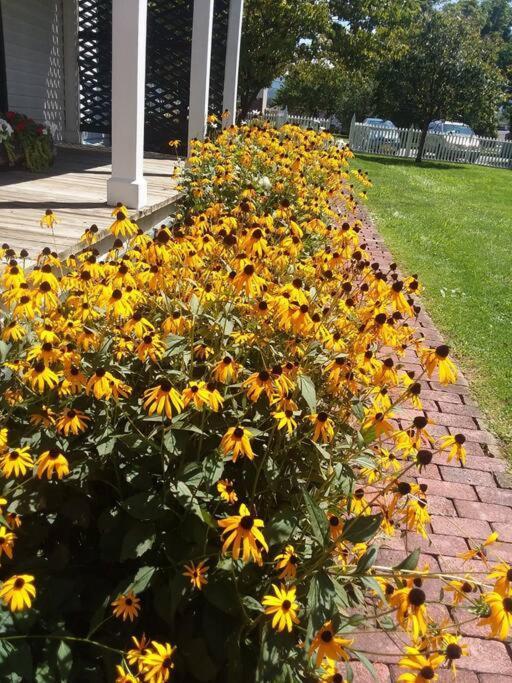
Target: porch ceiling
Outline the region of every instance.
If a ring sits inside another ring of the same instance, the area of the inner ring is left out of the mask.
[[[24,247],[33,258],[46,246],[55,248],[50,230],[40,227],[40,219],[46,209],[51,208],[60,220],[55,229],[56,245],[59,252],[72,250],[86,228],[95,222],[101,232],[112,223],[112,207],[107,206],[107,179],[111,176],[110,153],[106,151],[59,148],[54,166],[46,174],[37,174],[26,171],[7,171],[0,173],[0,244],[6,243],[17,252]],[[179,162],[168,159],[144,158],[144,173],[148,186],[148,203],[143,209],[130,213],[135,220],[144,218],[146,225],[153,214],[158,222],[166,207],[171,205],[177,198],[176,182],[171,176],[173,169]]]

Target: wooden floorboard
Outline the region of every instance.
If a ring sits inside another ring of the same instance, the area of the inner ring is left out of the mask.
[[[112,208],[106,205],[106,182],[111,173],[110,153],[101,150],[75,149],[61,148],[58,152],[54,166],[46,173],[37,174],[26,171],[5,171],[0,174],[0,245],[6,243],[18,252],[22,248],[27,249],[31,257],[35,257],[46,245],[68,253],[77,243],[84,230],[95,222],[101,231],[109,227],[113,220],[111,216]],[[144,162],[144,172],[148,185],[148,205],[139,212],[131,212],[134,219],[160,210],[167,204],[171,205],[178,195],[175,178],[170,177],[178,161],[164,158],[146,158]],[[40,226],[40,219],[47,208],[51,208],[60,220],[55,228],[55,243],[49,230]]]

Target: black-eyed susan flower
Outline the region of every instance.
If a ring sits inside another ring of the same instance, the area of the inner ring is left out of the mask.
[[[427,371],[429,378],[433,375],[436,368],[438,369],[438,373],[439,381],[444,384],[455,383],[457,379],[457,369],[455,365],[449,358],[450,348],[444,344],[432,349],[426,349],[420,350],[420,357]]]
[[[58,432],[68,436],[70,433],[76,435],[87,429],[87,423],[90,419],[84,412],[75,408],[65,408],[63,412],[58,417],[56,423],[56,428]]]
[[[294,412],[291,410],[284,410],[282,411],[276,411],[271,413],[272,417],[277,421],[277,429],[279,430],[286,429],[289,434],[291,434],[297,426],[297,423],[294,417]]]
[[[13,556],[14,543],[16,538],[15,534],[6,527],[2,525],[0,528],[0,560],[4,553],[10,560]]]
[[[390,604],[397,610],[397,617],[398,621],[404,628],[410,632],[412,637],[415,642],[427,632],[427,621],[426,598],[425,592],[420,587],[413,585],[412,587],[408,586],[394,591],[389,600]]]
[[[103,399],[101,398],[109,399],[112,395],[113,383],[115,379],[113,375],[103,367],[98,367],[86,383],[86,392],[88,395],[92,393],[96,399]]]
[[[140,666],[144,681],[148,683],[165,683],[169,680],[171,673],[175,665],[173,659],[176,648],[168,643],[160,643],[152,640],[150,645],[140,657]]]
[[[415,647],[405,647],[406,654],[399,662],[400,667],[404,669],[409,669],[409,671],[403,673],[398,677],[398,681],[404,681],[404,683],[427,683],[438,679],[437,671],[445,658],[442,653],[436,653],[428,654]]]
[[[477,586],[471,580],[470,577],[458,579],[452,579],[443,587],[444,591],[453,593],[453,605],[456,606],[463,602],[471,596],[471,593],[477,591]]]
[[[32,601],[36,595],[36,589],[34,585],[34,577],[27,574],[15,575],[3,582],[0,591],[0,598],[8,607],[12,612],[21,611],[32,606]]]
[[[52,389],[59,383],[59,375],[46,365],[44,361],[37,361],[24,375],[25,380],[30,384],[32,388],[40,393],[44,393],[46,389]]]
[[[131,591],[127,593],[119,595],[115,600],[110,603],[113,608],[113,614],[115,617],[120,618],[125,622],[128,618],[132,623],[138,615],[140,610],[140,599]]]
[[[487,578],[491,581],[495,581],[494,591],[504,596],[509,595],[512,591],[512,566],[506,562],[502,561],[492,567],[492,571],[488,574]]]
[[[265,609],[265,614],[272,616],[272,627],[279,632],[286,630],[291,633],[294,624],[298,624],[299,620],[297,616],[299,605],[296,601],[296,588],[294,587],[279,586],[272,584],[274,595],[265,595],[261,601]]]
[[[189,578],[192,586],[198,590],[201,590],[203,586],[208,583],[207,576],[207,560],[203,560],[196,564],[192,563],[184,565],[184,569],[183,576]]]
[[[471,546],[469,550],[458,554],[458,556],[466,561],[477,558],[487,562],[487,548],[492,545],[497,541],[499,536],[498,532],[494,531],[481,543],[470,543]]]
[[[17,477],[24,476],[33,466],[33,460],[28,447],[22,447],[24,448],[13,449],[0,457],[0,468],[5,477]]]
[[[206,382],[202,381],[197,382],[193,381],[183,390],[182,395],[183,403],[185,407],[192,403],[196,409],[201,409],[205,406],[209,405],[210,401],[210,393],[207,387]]]
[[[263,393],[267,396],[267,397],[270,402],[276,389],[275,383],[270,372],[266,370],[264,370],[252,374],[249,378],[243,382],[242,386],[246,389],[249,400],[256,402]]]
[[[118,210],[115,215],[115,221],[110,225],[110,230],[115,237],[129,237],[137,234],[138,229],[136,224],[132,222],[126,214],[124,210]]]
[[[306,417],[310,421],[311,421],[314,426],[314,432],[312,438],[314,442],[330,443],[334,437],[334,422],[329,416],[327,412],[321,411],[321,412],[312,414]]]
[[[488,615],[479,621],[479,625],[488,625],[491,630],[491,636],[504,640],[507,638],[509,631],[512,626],[512,596],[508,595],[505,596],[493,591],[484,595],[483,600],[487,606],[489,611]]]
[[[53,229],[58,222],[58,219],[55,213],[50,209],[46,209],[44,215],[41,217],[40,222],[41,227],[45,227],[51,229]]]
[[[241,426],[236,426],[228,429],[222,438],[220,445],[221,450],[226,457],[232,454],[233,462],[236,462],[239,456],[248,457],[251,461],[255,456],[250,444],[250,440],[252,436],[249,430]]]
[[[229,384],[236,381],[240,368],[239,364],[230,356],[226,355],[222,360],[215,365],[212,371],[212,374],[215,380],[224,384]]]
[[[51,448],[40,455],[36,461],[36,474],[39,479],[42,479],[45,475],[48,480],[52,479],[53,474],[56,474],[57,478],[60,479],[69,474],[69,463],[65,456],[56,448]]]
[[[234,504],[239,499],[236,492],[232,480],[222,479],[217,482],[217,490],[222,500],[230,504]]]
[[[116,674],[115,683],[139,683],[140,679],[139,679],[122,665],[116,665],[116,669],[115,674]]]
[[[465,644],[461,644],[461,636],[447,633],[444,636],[442,640],[442,648],[446,664],[451,670],[455,677],[457,663],[462,657],[468,655],[468,646]]]
[[[466,459],[466,449],[464,445],[466,440],[465,435],[458,433],[454,435],[447,435],[440,438],[439,447],[441,451],[447,450],[448,452],[447,461],[450,462],[454,458],[459,461],[463,465],[465,465]]]
[[[264,526],[264,522],[252,515],[246,505],[242,504],[239,509],[239,515],[233,515],[218,521],[218,525],[223,529],[222,536],[224,540],[222,551],[225,555],[231,548],[233,559],[238,560],[241,555],[244,562],[246,563],[253,559],[257,564],[262,565],[262,558],[261,549],[268,551],[268,546],[264,537],[260,529]]]
[[[184,402],[180,394],[171,384],[168,379],[163,378],[159,385],[145,391],[144,396],[143,405],[150,415],[156,414],[159,415],[165,415],[168,419],[172,419],[173,411],[177,414],[181,413],[184,407]]]
[[[278,554],[275,559],[276,569],[279,573],[279,579],[290,580],[295,578],[297,572],[297,568],[299,560],[298,556],[293,545],[287,545],[282,553]]]
[[[315,666],[319,667],[325,658],[332,661],[349,660],[348,648],[352,645],[353,640],[344,638],[337,634],[334,628],[332,621],[327,621],[315,635],[311,643],[308,653],[309,658],[315,655]]]

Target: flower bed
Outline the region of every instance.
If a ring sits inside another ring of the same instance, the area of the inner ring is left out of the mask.
[[[214,140],[196,144],[183,178],[184,199],[176,218],[152,237],[138,231],[121,205],[114,212],[113,234],[129,238],[126,247],[119,239],[103,261],[93,254],[97,230],[84,233],[87,250],[62,264],[48,248],[28,275],[6,250],[2,299],[7,311],[2,330],[1,470],[5,479],[0,549],[2,565],[0,671],[41,680],[191,681],[339,681],[352,678],[351,660],[360,659],[369,669],[374,655],[358,649],[357,634],[363,631],[400,629],[409,646],[401,663],[406,681],[432,681],[440,667],[453,667],[467,651],[454,623],[439,623],[431,603],[464,604],[496,634],[505,638],[510,622],[510,568],[502,562],[487,579],[438,575],[418,566],[418,550],[392,568],[377,561],[379,543],[409,530],[426,536],[428,526],[427,491],[410,477],[437,457],[465,459],[463,435],[435,440],[421,408],[420,379],[402,370],[401,360],[409,347],[420,348],[426,375],[453,382],[457,375],[447,347],[423,348],[414,331],[418,282],[369,261],[360,237],[359,203],[371,183],[361,170],[349,170],[350,150],[334,145],[331,136],[284,125],[279,131],[263,126],[229,128]],[[465,555],[485,558],[494,536]],[[417,417],[398,417],[403,406],[418,410]],[[431,578],[445,585],[442,595],[429,589]],[[50,210],[42,221],[51,229],[56,219]]]

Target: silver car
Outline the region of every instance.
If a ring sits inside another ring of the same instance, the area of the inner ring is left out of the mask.
[[[363,124],[375,130],[370,130],[367,134],[365,142],[365,147],[364,151],[395,155],[399,152],[401,145],[399,132],[392,121],[374,117],[364,119]]]
[[[438,121],[432,121],[429,125],[428,131],[429,133],[441,136],[441,148],[447,152],[452,154],[458,159],[468,161],[475,161],[479,154],[480,146],[480,142],[472,128],[468,125],[462,122]]]

